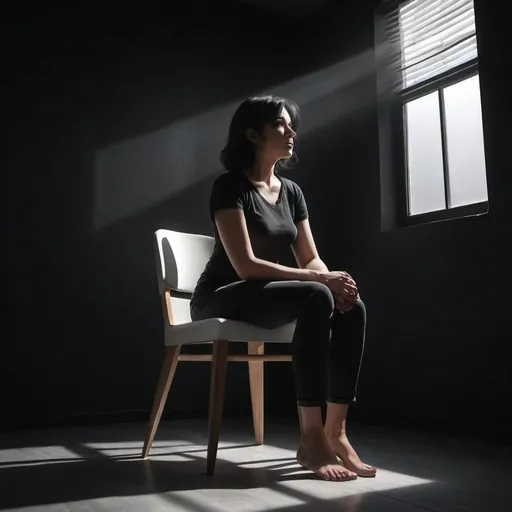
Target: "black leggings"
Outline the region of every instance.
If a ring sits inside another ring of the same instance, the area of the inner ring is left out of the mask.
[[[362,301],[358,300],[353,309],[341,315],[335,308],[333,295],[328,287],[321,283],[306,281],[271,281],[252,280],[236,282],[220,288],[207,297],[200,297],[191,304],[191,316],[194,321],[208,318],[219,317],[238,320],[269,329],[275,328],[296,320],[292,346],[292,358],[296,384],[297,402],[299,406],[321,406],[326,401],[341,404],[351,404],[355,402],[357,385],[365,343],[366,311]]]

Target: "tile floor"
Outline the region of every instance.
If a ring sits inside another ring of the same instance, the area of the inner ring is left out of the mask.
[[[47,512],[102,512],[106,511],[139,512],[151,511],[202,512],[324,512],[328,511],[365,512],[463,512],[505,512],[512,509],[512,472],[510,468],[510,448],[470,441],[381,428],[353,425],[348,435],[364,460],[378,467],[378,477],[348,482],[325,482],[313,478],[296,464],[294,458],[298,435],[297,425],[292,421],[267,422],[265,446],[254,446],[250,423],[226,418],[223,425],[215,476],[205,475],[206,420],[162,422],[149,460],[139,459],[146,428],[146,424],[122,424],[0,434],[0,511]]]

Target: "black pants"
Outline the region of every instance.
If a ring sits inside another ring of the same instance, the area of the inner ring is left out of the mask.
[[[299,406],[321,406],[326,401],[342,404],[355,403],[357,386],[365,340],[366,314],[364,303],[359,299],[353,309],[342,314],[335,309],[333,295],[329,288],[321,283],[305,281],[271,281],[251,280],[236,282],[220,288],[207,297],[200,297],[191,304],[191,315],[193,320],[220,317],[243,321],[265,328],[271,329],[297,320],[292,345],[292,358],[296,384],[297,402]]]

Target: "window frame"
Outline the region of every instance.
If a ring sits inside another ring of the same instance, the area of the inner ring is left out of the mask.
[[[471,60],[419,83],[405,88],[399,88],[394,94],[390,103],[389,120],[391,135],[392,170],[395,188],[395,221],[396,227],[404,227],[449,220],[484,214],[488,212],[488,201],[481,202],[450,208],[449,203],[449,188],[446,143],[446,138],[444,112],[443,89],[449,86],[479,74],[479,59],[477,57]],[[407,102],[437,91],[439,95],[439,100],[441,123],[444,186],[445,192],[445,209],[416,214],[409,214],[409,175],[407,159],[407,126],[404,106]],[[387,3],[387,8],[380,12],[386,17],[391,12],[397,12],[401,5],[409,3],[414,0],[395,0]],[[393,30],[399,30],[399,18],[396,14],[396,22],[393,26]]]

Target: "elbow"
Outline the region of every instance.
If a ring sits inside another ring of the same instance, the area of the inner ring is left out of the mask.
[[[250,280],[250,279],[254,278],[254,274],[249,271],[248,268],[244,267],[242,267],[236,271],[239,277],[242,281]]]
[[[250,274],[249,274],[245,272],[238,271],[237,273],[241,281],[246,281],[250,279]]]
[[[256,278],[257,276],[257,266],[256,262],[250,259],[240,264],[235,267],[235,269],[240,279],[244,281]]]

